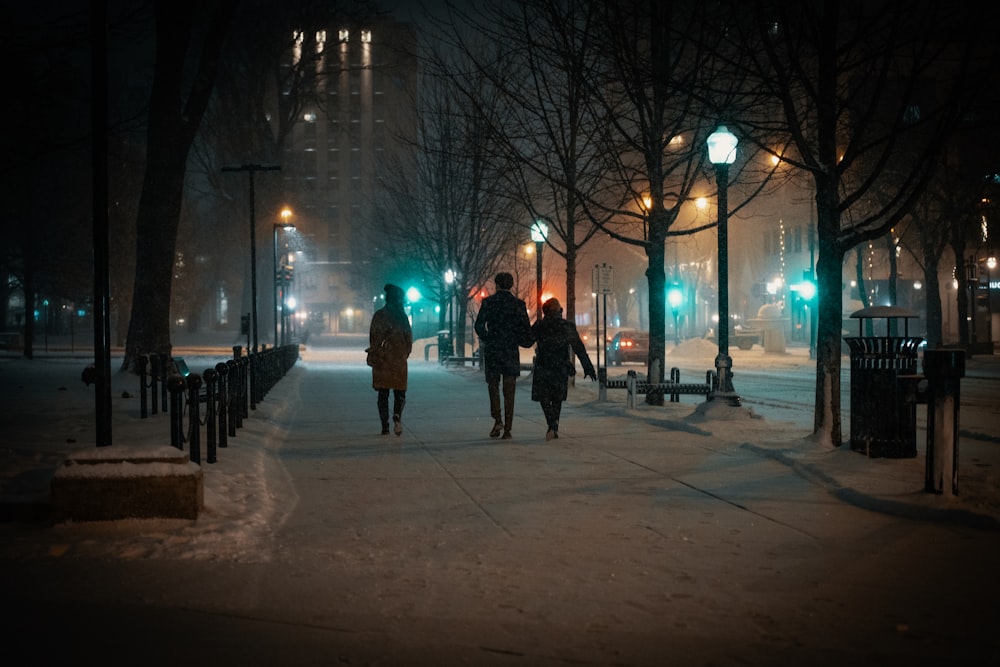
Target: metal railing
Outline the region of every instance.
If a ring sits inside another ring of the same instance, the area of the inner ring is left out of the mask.
[[[167,412],[169,403],[170,445],[182,450],[187,442],[191,462],[201,464],[201,430],[205,429],[206,463],[216,463],[219,449],[228,447],[229,438],[234,438],[246,418],[295,364],[299,357],[299,346],[295,344],[271,348],[244,355],[242,346],[233,346],[233,358],[206,369],[202,374],[192,372],[182,357],[173,358],[168,354],[140,356],[137,363],[140,385],[140,417],[146,419],[150,413]],[[205,404],[205,414],[202,418],[201,404]]]

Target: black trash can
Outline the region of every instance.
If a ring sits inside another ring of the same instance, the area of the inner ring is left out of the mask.
[[[851,373],[850,424],[850,439],[851,449],[871,457],[911,458],[916,456],[916,403],[913,399],[913,382],[918,373],[918,351],[923,340],[920,336],[867,336],[844,337],[849,348]],[[907,318],[917,316],[900,308],[888,307],[874,307],[858,311],[850,316],[861,319],[884,318]]]

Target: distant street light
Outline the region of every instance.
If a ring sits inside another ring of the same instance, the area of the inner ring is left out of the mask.
[[[541,220],[536,220],[530,229],[531,240],[535,242],[536,250],[536,319],[542,320],[542,251],[547,238],[548,230],[547,224]]]
[[[680,307],[683,302],[683,292],[680,284],[674,283],[668,291],[668,300],[672,313],[674,321],[675,343],[675,347],[680,345],[679,326],[679,311]]]
[[[724,126],[720,126],[707,139],[710,160],[715,167],[718,194],[718,353],[715,361],[716,369],[716,385],[708,398],[712,400],[719,399],[726,400],[731,406],[739,406],[742,399],[736,394],[732,381],[732,360],[728,352],[729,336],[728,276],[728,178],[729,166],[735,161],[738,139]]]
[[[284,267],[278,260],[278,230],[282,229],[286,232],[295,230],[295,226],[289,222],[293,212],[285,206],[280,213],[282,223],[273,223],[274,295],[277,308],[274,314],[274,346],[284,345],[286,341]],[[280,319],[281,326],[281,335],[279,340],[278,325]]]

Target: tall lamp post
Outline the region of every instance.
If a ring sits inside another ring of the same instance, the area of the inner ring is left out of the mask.
[[[977,267],[974,256],[970,256],[965,262],[966,276],[966,282],[969,293],[969,304],[968,308],[970,317],[971,324],[970,339],[972,343],[977,343],[977,300],[978,284]]]
[[[718,353],[715,361],[716,369],[716,385],[708,398],[712,400],[724,400],[733,406],[738,406],[742,403],[732,384],[732,360],[729,353],[728,260],[728,180],[729,166],[735,161],[738,139],[724,126],[720,126],[707,139],[710,160],[715,168],[718,194]]]
[[[455,286],[457,274],[454,270],[449,268],[444,274],[444,278],[448,295],[448,320],[449,342],[448,340],[449,349],[440,353],[446,356],[451,356],[454,352],[454,330]]]
[[[285,326],[284,281],[283,283],[284,267],[278,263],[278,230],[281,229],[287,232],[294,230],[295,226],[289,222],[293,212],[285,206],[280,213],[282,223],[273,223],[274,296],[277,306],[274,316],[274,346],[284,345],[286,336]],[[280,319],[281,325],[281,339],[279,343],[278,325]]]
[[[256,230],[255,207],[255,180],[254,176],[257,171],[279,171],[282,167],[275,165],[244,164],[238,167],[222,167],[222,172],[238,172],[243,171],[248,173],[249,181],[250,231],[250,244],[251,256],[250,260],[251,278],[252,344],[252,353],[258,353],[258,328],[256,262]]]
[[[541,220],[536,220],[530,229],[531,240],[535,243],[536,251],[536,318],[541,321],[542,315],[542,255],[543,249],[548,233],[548,225]]]
[[[990,250],[985,261],[987,272],[987,287],[986,291],[988,322],[988,339],[992,344],[994,340],[994,335],[992,317],[993,317],[992,306],[992,273],[997,265],[997,260]]]

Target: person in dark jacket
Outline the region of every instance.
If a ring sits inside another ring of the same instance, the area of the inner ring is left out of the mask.
[[[525,302],[511,293],[514,281],[511,273],[501,272],[495,278],[496,292],[483,300],[474,328],[480,340],[481,358],[489,393],[490,410],[494,425],[489,435],[494,438],[502,435],[502,439],[510,439],[513,417],[516,380],[520,373],[520,356],[519,347],[531,347],[533,340]],[[500,384],[502,379],[503,393],[503,422],[501,416]]]
[[[542,306],[543,318],[531,327],[537,344],[532,383],[532,400],[540,403],[548,427],[546,441],[557,437],[562,403],[567,399],[568,378],[576,373],[572,354],[578,358],[584,370],[584,376],[596,382],[596,372],[574,324],[562,317],[563,310],[559,301],[553,298],[546,301]]]
[[[405,405],[408,374],[407,359],[412,350],[412,330],[404,308],[404,295],[401,288],[390,283],[384,286],[386,304],[373,315],[370,327],[369,363],[372,367],[372,386],[378,393],[377,403],[383,435],[389,434],[389,412],[388,403],[389,391],[393,391],[393,412],[394,432],[398,437],[402,432],[401,416]]]

